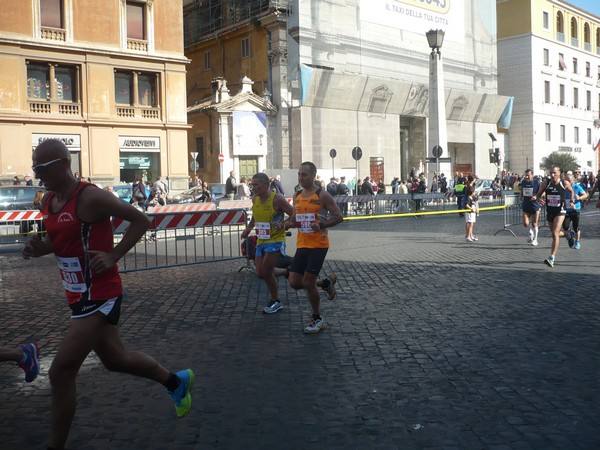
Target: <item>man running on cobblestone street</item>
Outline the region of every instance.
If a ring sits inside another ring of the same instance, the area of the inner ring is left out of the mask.
[[[524,227],[528,228],[529,234],[528,240],[527,242],[534,246],[538,246],[538,241],[537,241],[539,228],[538,227],[541,207],[538,200],[532,202],[532,197],[536,195],[540,187],[540,181],[533,179],[533,173],[531,169],[527,169],[521,182],[520,190],[522,205],[522,222]]]
[[[284,214],[293,215],[293,208],[282,195],[270,190],[270,179],[265,173],[257,173],[252,178],[252,185],[254,193],[252,211],[252,218],[241,235],[241,239],[247,239],[252,229],[256,229],[257,242],[255,260],[256,275],[265,281],[271,299],[263,311],[266,315],[275,313],[283,308],[278,295],[278,285],[274,273],[275,266],[281,254],[285,257],[285,243],[286,239],[284,227]]]
[[[566,212],[565,193],[567,190],[570,194],[570,204],[574,207],[575,195],[569,182],[561,178],[561,169],[557,166],[552,166],[550,173],[550,177],[544,180],[537,193],[530,199],[533,201],[539,200],[540,204],[546,204],[546,215],[552,235],[551,253],[543,262],[550,267],[554,267],[555,259],[559,246],[561,229],[565,218]],[[540,198],[545,193],[545,201]]]
[[[44,198],[42,207],[43,219],[47,232],[46,240],[35,237],[26,243],[22,251],[23,257],[39,257],[52,253],[56,256],[68,302],[72,312],[67,331],[49,370],[49,376],[52,388],[50,449],[64,449],[76,408],[76,376],[87,355],[93,350],[108,370],[122,372],[151,379],[164,385],[174,400],[177,416],[184,417],[191,408],[191,391],[194,381],[194,373],[189,369],[174,374],[165,369],[152,357],[144,353],[127,349],[122,341],[117,327],[122,299],[122,288],[117,263],[138,241],[148,228],[148,219],[142,212],[106,191],[75,178],[71,170],[71,157],[68,149],[60,140],[50,139],[40,144],[33,153],[33,171],[49,192]],[[131,223],[120,243],[114,247],[111,217],[118,217]]]
[[[343,221],[343,215],[331,195],[326,191],[316,186],[315,181],[317,170],[316,166],[311,162],[303,162],[299,168],[298,177],[302,190],[294,195],[294,213],[286,222],[286,228],[298,227],[297,250],[289,270],[289,282],[291,287],[297,290],[306,289],[311,307],[312,317],[308,324],[304,329],[304,333],[311,334],[317,333],[327,325],[320,314],[320,295],[316,287],[320,287],[327,292],[329,300],[335,298],[336,294],[335,285],[338,279],[334,273],[322,280],[316,280],[322,267],[329,248],[329,239],[327,229]]]

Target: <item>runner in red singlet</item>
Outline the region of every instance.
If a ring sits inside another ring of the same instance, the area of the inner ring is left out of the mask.
[[[51,253],[55,254],[72,313],[68,328],[49,371],[52,393],[51,411],[52,429],[48,449],[64,449],[76,407],[76,376],[85,358],[93,350],[107,369],[152,379],[164,385],[175,401],[176,414],[181,418],[191,409],[191,391],[194,381],[194,373],[189,369],[174,373],[168,371],[149,355],[127,349],[122,341],[117,327],[122,299],[121,281],[116,264],[141,238],[149,226],[148,219],[142,212],[108,192],[75,178],[71,170],[71,159],[68,149],[61,141],[52,139],[41,143],[33,153],[33,171],[49,192],[44,198],[42,210],[47,236],[44,240],[35,237],[26,243],[22,251],[25,258],[42,256]],[[112,216],[127,220],[130,224],[120,243],[113,248]]]

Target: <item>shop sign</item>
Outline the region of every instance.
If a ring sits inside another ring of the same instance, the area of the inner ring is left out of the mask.
[[[132,151],[159,152],[160,150],[160,137],[134,136],[119,136],[119,147],[121,151]]]
[[[69,150],[74,151],[81,151],[81,142],[80,135],[76,134],[44,134],[32,133],[32,147],[35,148],[40,144],[45,141],[51,139],[56,139],[62,141]]]

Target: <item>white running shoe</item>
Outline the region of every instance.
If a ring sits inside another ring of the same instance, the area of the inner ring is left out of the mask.
[[[538,246],[538,241],[536,240],[532,240],[531,243],[532,246]]]
[[[322,318],[318,319],[312,318],[308,324],[304,329],[304,333],[307,334],[315,334],[317,333],[326,327],[326,323],[325,322]]]

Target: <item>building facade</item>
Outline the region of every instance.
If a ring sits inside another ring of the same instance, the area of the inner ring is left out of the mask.
[[[560,0],[497,0],[498,40],[499,92],[515,97],[511,127],[506,136],[505,157],[507,161],[506,168],[511,171],[521,172],[526,168],[531,168],[537,173],[542,173],[540,166],[543,158],[554,152],[565,152],[574,156],[583,171],[595,173],[598,169],[598,153],[595,149],[600,138],[600,18]]]
[[[0,74],[0,179],[5,180],[31,173],[31,151],[42,141],[52,138],[61,139],[71,151],[73,172],[104,185],[124,181],[128,182],[139,176],[153,180],[160,176],[168,176],[173,189],[186,188],[188,175],[186,92],[186,59],[183,52],[182,0],[26,0],[20,1],[0,0],[0,53],[2,60]]]
[[[427,163],[433,156],[428,136],[430,48],[424,33],[433,28],[446,30],[446,37],[441,51],[443,55],[448,143],[443,144],[443,157],[452,163],[448,167],[484,177],[495,175],[498,168],[489,161],[490,133],[497,133],[497,123],[508,103],[508,98],[497,94],[496,21],[494,0],[473,0],[423,3],[410,0],[289,0],[189,0],[184,11],[186,54],[192,61],[188,77],[190,106],[210,96],[208,77],[222,77],[235,84],[245,76],[254,80],[254,94],[271,99],[277,113],[267,117],[268,151],[266,162],[267,170],[294,169],[303,160],[313,160],[326,178],[335,171],[336,175],[382,178],[388,182],[395,176],[405,178],[413,167],[433,173],[434,165]],[[211,142],[217,131],[202,118],[203,135]],[[224,156],[235,170],[239,165],[238,157],[232,153]],[[352,158],[352,148],[361,147],[363,157],[357,161]],[[196,120],[190,114],[191,134],[197,133]],[[213,148],[211,160],[221,152]],[[330,149],[336,149],[335,159],[330,157]]]

